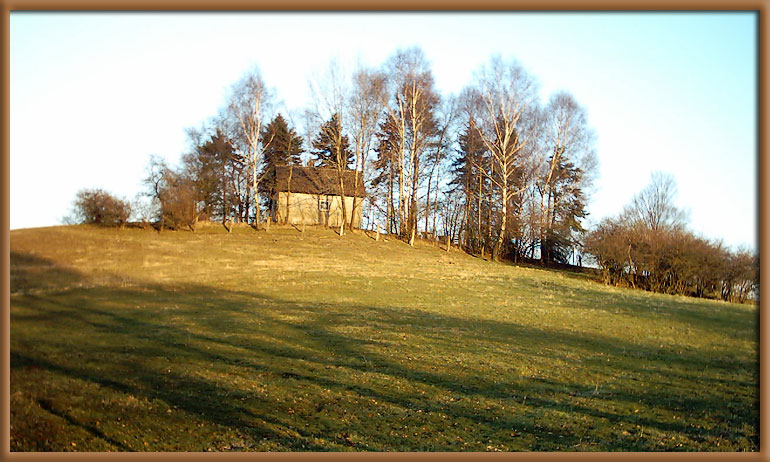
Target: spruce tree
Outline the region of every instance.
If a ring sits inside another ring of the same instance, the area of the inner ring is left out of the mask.
[[[354,154],[350,148],[348,137],[342,134],[342,128],[339,115],[335,113],[330,119],[322,125],[318,134],[312,144],[313,151],[311,153],[316,167],[340,167],[345,170],[354,160]],[[338,165],[340,160],[343,165]]]
[[[276,191],[276,167],[292,165],[301,165],[301,154],[303,150],[303,140],[279,113],[262,131],[261,138],[265,144],[263,157],[264,161],[260,186],[261,192],[265,194],[268,210],[273,210],[273,201]]]
[[[387,117],[379,124],[379,131],[375,134],[377,142],[375,150],[377,156],[373,163],[375,175],[371,183],[373,188],[381,189],[385,203],[386,219],[386,232],[393,233],[397,231],[397,225],[394,200],[395,190],[398,175],[397,168],[397,161],[400,145],[403,141],[399,135],[394,122],[392,118]]]
[[[583,191],[582,182],[583,171],[569,161],[563,159],[558,162],[554,177],[554,182],[551,193],[552,205],[550,209],[550,214],[547,218],[548,224],[544,240],[541,244],[541,251],[544,255],[546,262],[568,263],[572,247],[576,244],[576,236],[585,232],[581,222],[588,214],[586,210],[586,198]]]
[[[453,172],[453,178],[451,184],[462,191],[464,196],[466,209],[465,220],[465,228],[466,244],[473,251],[480,249],[481,234],[480,230],[481,216],[488,211],[481,209],[488,205],[479,200],[488,193],[488,180],[482,175],[482,166],[488,162],[486,158],[486,148],[473,119],[469,118],[465,125],[465,130],[460,134],[458,142],[460,146],[459,155],[452,164]]]

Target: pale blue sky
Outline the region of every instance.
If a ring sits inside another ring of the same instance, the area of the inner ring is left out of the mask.
[[[75,194],[80,188],[101,187],[131,200],[139,190],[149,154],[156,153],[175,163],[186,148],[185,127],[198,127],[222,106],[229,86],[256,63],[287,109],[300,111],[310,101],[307,82],[312,73],[322,72],[333,57],[350,66],[357,60],[377,66],[398,48],[420,45],[431,62],[437,86],[444,94],[455,93],[470,82],[474,71],[493,54],[518,59],[540,82],[543,101],[555,90],[569,90],[586,109],[598,136],[599,175],[589,208],[592,221],[617,213],[648,183],[651,171],[662,170],[673,174],[679,186],[678,205],[690,211],[690,228],[708,237],[724,239],[727,244],[757,246],[757,21],[754,13],[172,13],[51,13],[15,12],[11,14],[11,160],[10,211],[11,229],[55,225],[69,210]]]

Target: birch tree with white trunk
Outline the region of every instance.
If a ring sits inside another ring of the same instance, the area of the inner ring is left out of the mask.
[[[271,105],[273,96],[271,91],[267,88],[258,69],[255,68],[248,72],[233,86],[228,106],[228,111],[237,122],[238,134],[246,149],[250,170],[255,212],[255,226],[258,230],[261,222],[259,198],[259,184],[260,178],[258,174],[259,166],[262,161],[264,146],[270,141],[261,139],[262,126],[268,118],[268,111]]]
[[[399,144],[399,149],[397,165],[399,184],[399,208],[400,236],[413,244],[417,229],[418,205],[418,191],[422,170],[421,159],[430,139],[434,135],[436,122],[434,116],[435,107],[439,104],[440,98],[434,87],[434,79],[427,60],[421,49],[412,48],[398,51],[385,63],[390,83],[390,101],[387,106],[387,115],[391,120],[399,138],[404,141]]]
[[[372,137],[376,132],[387,97],[386,77],[383,72],[361,66],[352,76],[352,90],[348,106],[349,116],[351,122],[354,145],[355,163],[354,186],[357,191],[360,184],[366,184],[366,167],[371,147]],[[353,196],[353,214],[355,215],[356,209],[362,207],[358,195]]]
[[[481,102],[481,113],[478,119],[480,136],[489,153],[490,158],[489,177],[499,195],[501,209],[497,239],[493,249],[493,259],[498,259],[506,234],[508,222],[508,209],[511,199],[526,190],[528,184],[520,179],[531,174],[534,165],[528,151],[524,149],[530,137],[534,135],[534,125],[527,118],[527,113],[537,102],[537,89],[533,80],[521,65],[515,61],[504,62],[500,57],[493,57],[489,65],[481,68],[477,75],[477,84],[478,97]]]

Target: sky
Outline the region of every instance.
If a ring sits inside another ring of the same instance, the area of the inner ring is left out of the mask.
[[[379,67],[399,48],[420,46],[431,63],[437,89],[444,95],[455,94],[471,83],[475,72],[494,55],[518,60],[538,82],[543,103],[556,91],[568,90],[587,111],[589,123],[597,135],[598,174],[589,204],[589,224],[619,213],[649,182],[653,170],[673,174],[678,186],[677,205],[688,212],[690,229],[708,238],[723,240],[728,246],[758,248],[757,17],[755,13],[592,13],[512,12],[334,13],[330,12],[140,13],[11,12],[10,25],[10,229],[58,225],[69,212],[78,189],[101,188],[130,200],[140,192],[149,154],[160,155],[174,165],[189,147],[185,129],[201,126],[224,105],[229,89],[245,72],[257,65],[267,85],[275,90],[283,114],[298,114],[312,102],[307,80],[324,72],[333,58],[350,71],[356,63]]]

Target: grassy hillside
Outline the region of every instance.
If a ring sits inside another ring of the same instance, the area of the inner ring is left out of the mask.
[[[375,241],[363,233],[339,237],[332,230],[276,228],[264,233],[240,227],[231,234],[214,225],[194,233],[103,229],[81,226],[11,231],[11,449],[57,451],[357,450],[361,451],[670,450],[758,450],[758,308],[606,287],[577,274],[509,266],[418,243],[414,248],[392,239]]]

